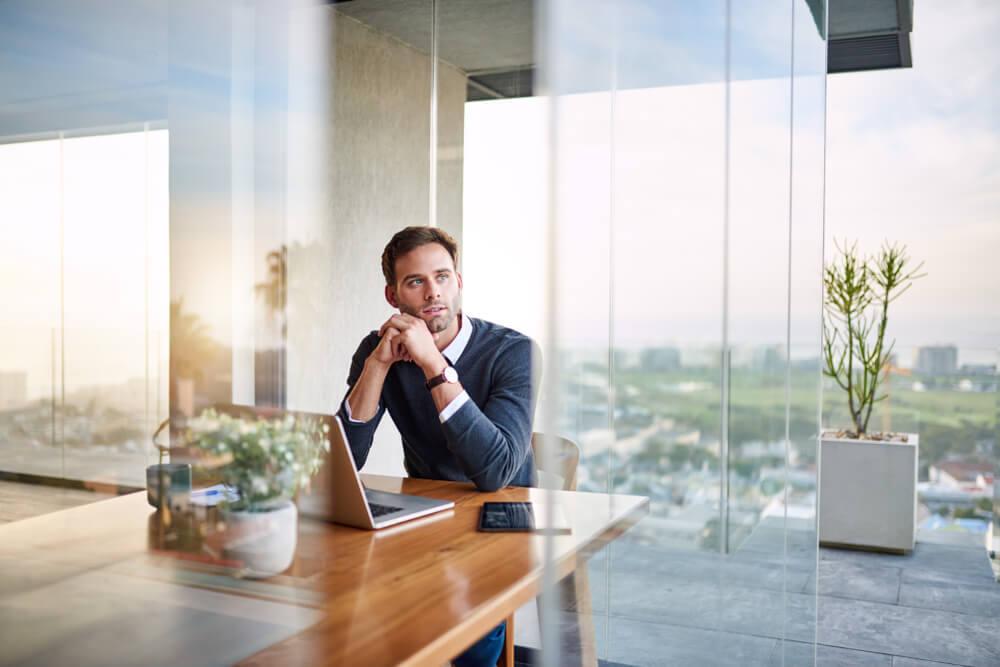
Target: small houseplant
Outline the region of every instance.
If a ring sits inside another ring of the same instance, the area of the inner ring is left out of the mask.
[[[294,557],[297,529],[297,509],[292,499],[319,469],[324,451],[328,451],[327,425],[307,418],[302,419],[289,414],[271,420],[258,417],[236,417],[209,409],[189,421],[181,436],[182,445],[202,452],[202,467],[210,467],[226,486],[236,491],[238,498],[220,504],[227,535],[221,554],[224,558],[243,561],[246,576],[269,576],[287,569]]]
[[[923,262],[912,268],[904,245],[885,243],[874,257],[861,257],[855,244],[837,245],[837,257],[824,270],[823,371],[844,391],[852,427],[824,432],[821,439],[819,527],[821,543],[900,552],[912,550],[916,528],[917,434],[869,433],[868,427],[874,406],[889,395],[882,389],[887,381],[894,341],[886,343],[889,305],[910,288],[913,281],[925,275],[919,273]]]

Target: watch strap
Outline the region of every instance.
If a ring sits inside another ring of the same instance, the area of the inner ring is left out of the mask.
[[[457,376],[457,373],[454,369],[454,367],[449,365],[439,374],[427,380],[425,384],[428,390],[431,390],[441,384],[448,382],[457,382],[457,377],[453,380],[449,380],[447,376],[449,371],[453,374]]]

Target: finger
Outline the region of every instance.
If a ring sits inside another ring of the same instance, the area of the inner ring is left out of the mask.
[[[415,318],[405,314],[396,314],[391,318],[387,324],[392,326],[402,331],[403,331],[411,327]]]
[[[390,316],[380,327],[379,331],[379,335],[382,336],[387,328],[391,327],[392,316]]]
[[[379,337],[383,337],[388,333],[395,335],[400,333],[400,330],[396,327],[391,325],[390,322],[385,322],[387,323],[383,324],[379,331]]]

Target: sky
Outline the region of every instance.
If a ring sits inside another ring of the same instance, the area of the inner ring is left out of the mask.
[[[993,2],[951,2],[923,0],[914,6],[914,29],[911,38],[914,68],[828,76],[827,239],[857,239],[860,247],[872,253],[885,239],[905,243],[915,261],[924,261],[926,274],[893,308],[895,335],[901,344],[955,343],[971,347],[1000,347],[1000,193],[1000,45],[995,38],[1000,26],[1000,6]]]
[[[1000,108],[998,97],[1000,5],[980,2],[917,2],[912,36],[913,68],[826,76],[826,133],[822,137],[822,77],[796,77],[794,168],[789,186],[788,78],[745,78],[732,81],[729,223],[729,340],[757,344],[784,340],[785,287],[792,284],[793,343],[808,343],[818,330],[809,294],[819,294],[809,263],[819,264],[820,243],[828,261],[834,254],[834,240],[856,240],[863,252],[874,253],[884,240],[903,243],[928,274],[891,307],[889,333],[901,348],[947,343],[986,351],[991,359],[1000,343],[1000,271],[995,263],[1000,244]],[[555,145],[557,178],[571,187],[556,190],[559,299],[545,293],[547,278],[539,265],[545,249],[520,250],[519,236],[544,244],[547,143],[545,101],[535,99],[471,103],[466,110],[465,244],[466,302],[469,308],[542,335],[546,304],[557,302],[562,322],[559,338],[601,344],[613,334],[617,344],[694,344],[717,341],[721,332],[724,86],[710,81],[649,88],[590,93],[561,97]],[[791,280],[786,258],[790,187],[794,246]],[[499,283],[493,280],[515,256],[518,269]],[[823,144],[825,148],[825,218],[810,202],[823,202]],[[611,295],[599,287],[613,273]]]

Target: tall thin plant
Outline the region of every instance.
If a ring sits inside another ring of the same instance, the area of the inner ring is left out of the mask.
[[[823,345],[825,363],[824,374],[833,378],[846,393],[849,412],[853,425],[853,437],[865,438],[874,405],[888,397],[887,393],[878,394],[879,387],[887,380],[890,360],[895,341],[885,344],[889,305],[912,286],[913,281],[925,275],[917,272],[924,266],[922,261],[913,269],[907,269],[910,262],[905,245],[884,243],[875,257],[864,257],[859,254],[856,243],[841,245],[835,241],[837,256],[824,270],[825,296],[824,300]]]

